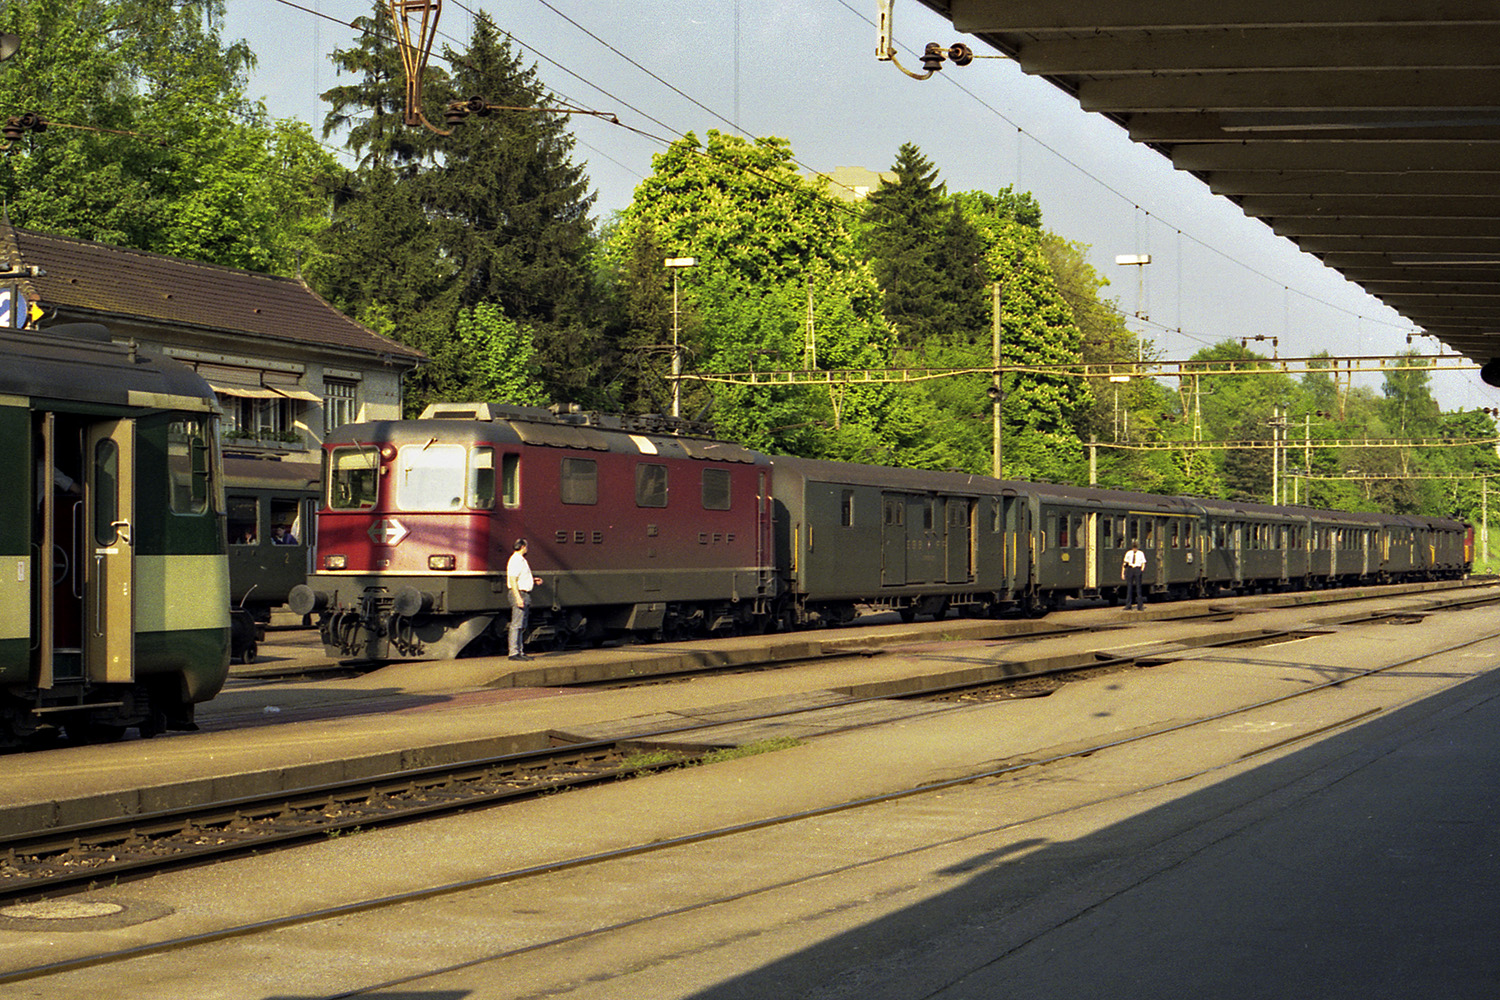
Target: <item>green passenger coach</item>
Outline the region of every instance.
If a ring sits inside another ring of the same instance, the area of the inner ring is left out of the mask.
[[[9,457],[10,471],[0,478],[0,745],[17,746],[64,729],[75,742],[115,739],[133,726],[147,737],[168,729],[192,729],[193,705],[214,697],[226,679],[230,652],[229,589],[215,397],[207,384],[183,364],[113,341],[106,327],[73,323],[41,330],[0,330],[0,450]]]

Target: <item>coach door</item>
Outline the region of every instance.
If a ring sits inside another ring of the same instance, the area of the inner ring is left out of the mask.
[[[1084,535],[1086,575],[1086,589],[1097,590],[1100,584],[1099,559],[1099,515],[1096,511],[1084,514]]]
[[[976,501],[969,498],[949,497],[946,501],[947,514],[946,561],[946,582],[952,584],[968,583],[973,577],[973,526]]]
[[[882,522],[882,582],[886,587],[906,584],[907,536],[906,520],[907,508],[907,497],[897,494],[882,494],[883,517]]]
[[[86,493],[83,556],[84,586],[84,658],[89,678],[96,682],[128,682],[133,678],[134,622],[134,473],[135,427],[132,420],[99,422],[88,429],[85,457],[88,479]]]

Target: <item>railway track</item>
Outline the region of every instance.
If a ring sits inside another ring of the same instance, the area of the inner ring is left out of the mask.
[[[1195,650],[1266,645],[1317,634],[1329,628],[1420,620],[1427,615],[1500,602],[1500,597],[1458,592],[1421,607],[1331,616],[1316,625],[1279,629],[1242,627],[1166,644],[1140,644],[1134,652],[1112,653],[1090,648],[1067,656],[965,671],[957,680],[928,682],[894,691],[879,686],[813,704],[714,715],[711,720],[621,734],[607,739],[571,741],[559,746],[195,805],[191,808],[52,828],[0,842],[0,903],[55,897],[105,883],[144,878],[160,872],[305,843],[309,841],[636,776],[666,766],[684,765],[726,745],[711,735],[729,725],[820,719],[817,732],[826,733],[890,722],[889,716],[828,723],[830,713],[891,701],[925,701],[957,706],[990,700],[1045,696],[1067,682],[1184,658]],[[990,642],[991,646],[1080,631],[1072,628],[1034,630]],[[1205,610],[1190,617],[1220,619],[1225,612]],[[653,758],[644,752],[664,746],[678,748]]]
[[[168,953],[238,937],[252,937],[307,924],[339,920],[396,906],[518,882],[565,870],[598,865],[652,853],[682,849],[713,840],[805,822],[913,797],[935,795],[973,783],[1018,776],[1065,761],[1162,739],[1193,729],[1264,711],[1270,707],[1461,652],[1500,638],[1500,631],[1489,631],[1368,669],[1352,670],[1285,695],[1252,701],[1227,709],[1116,737],[1091,741],[1051,754],[1037,754],[1026,759],[998,762],[994,767],[942,781],[924,783],[871,796],[857,797],[823,806],[709,829],[691,835],[618,849],[557,859],[548,863],[325,908],[135,947],[0,974],[0,983],[19,982],[84,967]],[[1208,765],[1192,773],[1198,774],[1358,723],[1381,709],[1372,708],[1350,713],[1318,727],[1264,741],[1259,747],[1226,763]],[[618,931],[625,924],[607,924],[584,932],[489,953],[462,964],[470,967]],[[337,994],[341,996],[365,995],[420,981],[461,966],[431,968]],[[746,895],[742,891],[732,896],[710,895],[686,908],[679,907],[658,915],[664,917],[712,907]],[[826,877],[830,872],[819,870],[769,884],[756,891],[775,891]],[[1106,797],[1091,799],[1072,808],[1090,807],[1113,798],[1138,794],[1142,788],[1133,786]],[[607,769],[616,763],[603,748],[595,748],[593,763]],[[878,864],[894,855],[876,854],[844,867]],[[1161,774],[1160,784],[1179,782],[1192,775]],[[1022,825],[1024,821],[1010,820],[982,832]],[[1299,629],[1280,632],[1282,638],[1295,638]]]

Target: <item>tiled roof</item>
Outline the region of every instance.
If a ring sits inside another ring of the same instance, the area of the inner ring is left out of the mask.
[[[25,278],[43,306],[133,318],[384,357],[415,364],[425,358],[421,352],[373,332],[338,311],[300,281],[0,225],[0,239],[13,267],[40,267],[42,274]]]

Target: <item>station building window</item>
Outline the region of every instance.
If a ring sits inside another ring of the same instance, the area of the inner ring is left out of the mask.
[[[340,379],[324,379],[324,417],[325,433],[343,425],[355,422],[358,416],[357,382]]]

